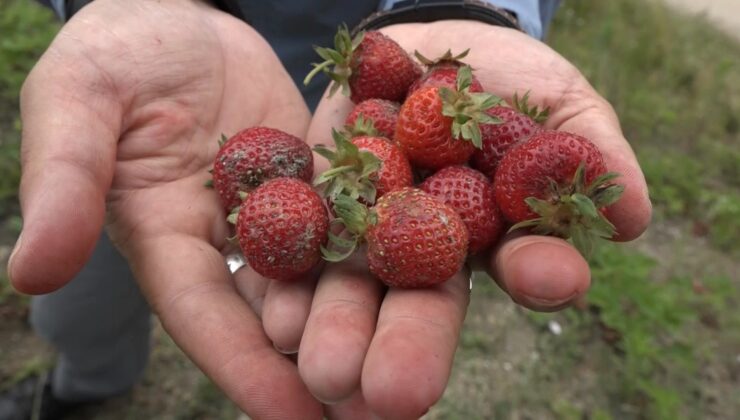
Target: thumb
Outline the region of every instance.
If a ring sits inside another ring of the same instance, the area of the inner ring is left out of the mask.
[[[64,285],[80,271],[92,252],[103,225],[105,212],[105,196],[110,186],[114,170],[116,147],[121,125],[122,106],[115,96],[113,87],[92,61],[79,58],[81,54],[62,55],[58,49],[47,52],[27,78],[21,93],[21,116],[23,124],[21,151],[22,175],[20,185],[20,199],[23,218],[23,231],[17,242],[8,264],[8,275],[15,288],[20,292],[32,294],[48,293]]]

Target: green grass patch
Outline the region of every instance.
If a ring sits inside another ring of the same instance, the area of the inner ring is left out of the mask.
[[[10,285],[9,281],[5,275],[0,275],[0,305],[5,304],[14,294],[14,290]]]
[[[475,306],[461,338],[453,389],[441,405],[438,418],[492,418],[623,419],[683,419],[706,418],[709,412],[721,419],[740,410],[740,403],[730,397],[736,388],[732,372],[737,372],[737,350],[740,346],[740,313],[733,310],[740,302],[740,286],[730,273],[705,275],[700,267],[690,275],[680,269],[665,271],[669,261],[659,261],[617,244],[603,244],[590,260],[592,283],[585,309],[570,309],[554,314],[537,313],[521,309],[515,309],[531,326],[534,344],[515,338],[526,330],[517,316],[507,314],[514,304],[503,310],[506,299],[491,283],[477,282],[473,294],[487,303]],[[484,330],[477,325],[490,309],[504,320],[499,325]],[[509,364],[508,370],[487,366]],[[553,321],[560,326],[560,330],[550,329]],[[718,273],[711,266],[705,272]],[[474,374],[489,377],[475,379]]]
[[[19,95],[22,84],[28,73],[51,41],[58,30],[59,25],[51,12],[32,1],[22,0],[5,0],[0,3],[0,215],[5,215],[9,208],[13,208],[8,203],[17,199],[17,191],[20,178],[19,150],[20,134],[20,124],[18,118]]]
[[[52,359],[47,356],[49,355],[42,356],[36,355],[31,358],[18,370],[14,374],[7,383],[6,386],[9,387],[24,380],[29,377],[43,375],[52,368],[53,363]]]
[[[12,104],[17,103],[18,95],[20,88],[28,73],[39,57],[49,44],[58,30],[59,25],[50,11],[32,2],[24,0],[6,0],[0,3],[0,33],[2,37],[0,44],[0,97]]]
[[[636,418],[665,419],[700,418],[710,409],[704,394],[715,385],[702,379],[704,369],[727,368],[735,356],[730,349],[740,347],[740,334],[736,333],[740,320],[740,314],[731,311],[740,299],[739,287],[726,277],[712,277],[697,279],[675,276],[666,281],[656,281],[651,274],[657,264],[654,260],[633,251],[627,251],[617,245],[600,247],[591,260],[593,282],[588,297],[588,310],[571,309],[559,314],[527,313],[534,325],[543,328],[553,319],[564,325],[562,336],[544,334],[538,339],[541,351],[550,355],[550,361],[534,368],[529,382],[536,389],[554,378],[570,375],[578,376],[578,368],[586,365],[597,374],[598,387],[588,391],[603,396],[602,405],[581,404],[577,409],[572,401],[580,401],[580,397],[550,402],[550,409],[557,418],[572,418],[601,411],[601,415],[616,418]]]

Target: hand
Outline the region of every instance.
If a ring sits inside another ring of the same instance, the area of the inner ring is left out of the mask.
[[[345,410],[370,411],[383,418],[417,418],[438,400],[445,389],[468,301],[468,273],[460,273],[441,286],[422,290],[383,289],[370,274],[362,255],[356,255],[350,260],[326,267],[317,285],[303,335],[290,334],[285,326],[302,324],[283,317],[280,323],[266,315],[277,309],[265,307],[265,328],[270,337],[285,348],[300,348],[298,363],[301,376],[312,393],[320,399],[333,404],[330,411],[341,417]],[[633,153],[621,132],[617,118],[609,104],[594,91],[576,68],[544,44],[516,31],[475,22],[444,21],[431,24],[408,24],[392,26],[382,30],[408,51],[418,50],[427,57],[437,57],[450,48],[455,52],[472,49],[465,61],[472,66],[485,89],[504,98],[531,90],[531,103],[552,107],[552,113],[545,127],[580,133],[595,142],[603,153],[609,169],[623,174],[617,181],[626,187],[623,198],[609,210],[609,216],[618,229],[620,241],[634,239],[644,231],[650,219],[651,208],[644,179]],[[532,309],[546,311],[563,308],[585,293],[590,283],[589,265],[568,242],[554,237],[509,235],[486,260],[490,273],[516,302]],[[308,142],[330,144],[330,129],[341,126],[351,107],[349,100],[338,95],[322,101],[315,114],[308,135]],[[293,311],[306,313],[295,308],[310,303],[306,298],[296,299]]]
[[[36,294],[54,291],[74,276],[88,259],[104,223],[107,208],[107,224],[113,239],[128,259],[149,302],[177,343],[240,407],[256,418],[319,418],[321,406],[306,390],[292,361],[276,351],[264,333],[256,312],[260,310],[260,301],[250,299],[268,284],[245,268],[236,273],[237,289],[224,261],[228,232],[225,215],[214,192],[204,188],[221,133],[231,134],[245,127],[263,125],[282,129],[303,138],[311,117],[297,89],[266,42],[247,25],[196,0],[129,1],[98,0],[85,7],[63,29],[27,79],[22,92],[23,127],[21,201],[25,227],[9,266],[10,278],[19,291]]]

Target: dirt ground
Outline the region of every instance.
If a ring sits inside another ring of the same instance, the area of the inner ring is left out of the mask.
[[[688,13],[699,14],[705,14],[707,18],[718,26],[738,39],[740,39],[740,1],[736,0],[663,0],[668,4],[678,9]]]

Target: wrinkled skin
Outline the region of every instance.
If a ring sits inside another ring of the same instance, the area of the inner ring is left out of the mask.
[[[444,392],[469,297],[467,274],[463,271],[441,286],[422,290],[383,290],[368,272],[365,260],[359,255],[296,283],[269,282],[246,267],[231,276],[223,260],[228,230],[216,193],[203,187],[220,135],[254,125],[272,126],[317,143],[326,141],[331,126],[340,127],[352,104],[339,96],[321,103],[312,122],[298,92],[268,45],[249,26],[196,0],[130,1],[98,0],[83,9],[65,27],[31,73],[22,91],[23,131],[21,201],[25,227],[8,267],[14,287],[32,295],[59,289],[81,269],[104,225],[130,263],[144,294],[174,340],[225,393],[254,418],[367,418],[371,413],[386,418],[414,418],[429,408]],[[646,227],[651,213],[644,180],[610,106],[596,94],[574,68],[546,46],[515,31],[475,23],[450,21],[424,25],[399,25],[383,30],[408,50],[418,49],[427,57],[471,47],[469,59],[484,87],[503,96],[532,89],[531,102],[551,106],[555,111],[546,126],[569,130],[589,137],[600,146],[610,170],[621,171],[627,192],[610,213],[623,241],[637,237]],[[567,242],[552,237],[510,237],[485,261],[499,283],[519,303],[538,310],[558,310],[586,292],[589,282],[588,265]],[[300,347],[297,365],[282,353],[293,353]]]

